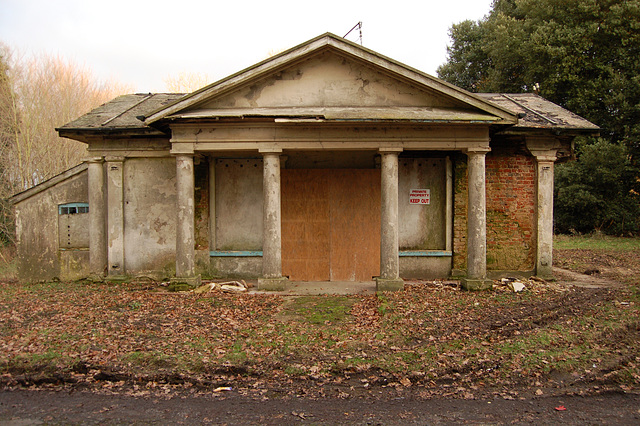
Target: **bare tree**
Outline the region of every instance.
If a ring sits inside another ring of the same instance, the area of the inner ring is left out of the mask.
[[[207,85],[213,81],[207,73],[187,72],[181,72],[176,75],[170,75],[163,79],[163,80],[168,91],[174,93],[189,93],[197,90]]]
[[[44,181],[81,162],[86,156],[86,146],[79,142],[58,137],[55,128],[61,126],[120,94],[132,91],[132,88],[111,81],[98,82],[87,69],[59,57],[46,55],[27,57],[17,54],[7,46],[0,43],[0,199],[5,199],[14,193],[25,190]]]
[[[7,144],[3,144],[4,152],[0,159],[0,164],[7,174],[2,185],[13,191],[25,190],[79,163],[86,155],[85,144],[58,137],[55,128],[59,127],[118,95],[131,91],[131,88],[112,82],[97,82],[90,71],[58,56],[45,55],[29,58],[17,55],[4,45],[0,45],[0,57],[4,58],[6,84],[0,88],[3,99],[9,100],[0,105],[3,121],[3,128],[10,129],[12,133]]]

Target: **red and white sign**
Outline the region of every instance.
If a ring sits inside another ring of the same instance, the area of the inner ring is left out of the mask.
[[[412,205],[430,205],[430,189],[411,189],[409,196],[409,203]]]

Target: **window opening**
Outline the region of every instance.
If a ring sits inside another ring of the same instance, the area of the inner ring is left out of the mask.
[[[68,203],[59,206],[59,215],[77,214],[84,213],[89,213],[89,203]]]

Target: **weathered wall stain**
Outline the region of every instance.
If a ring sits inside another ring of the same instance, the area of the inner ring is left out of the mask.
[[[162,269],[169,258],[175,257],[176,198],[175,185],[176,164],[174,158],[131,158],[124,161],[124,235],[126,259],[126,275],[135,275],[154,270]]]
[[[84,170],[77,174],[44,191],[40,192],[16,205],[16,221],[18,273],[22,281],[37,281],[48,280],[56,277],[60,279],[78,278],[87,273],[88,267],[88,250],[81,253],[72,253],[72,249],[63,254],[59,251],[58,211],[58,205],[67,203],[88,202],[87,172]],[[87,260],[83,264],[82,259]]]

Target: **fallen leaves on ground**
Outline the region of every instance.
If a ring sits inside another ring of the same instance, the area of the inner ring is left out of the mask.
[[[541,395],[542,389],[580,384],[595,386],[613,384],[635,391],[640,379],[640,356],[637,345],[640,335],[638,312],[640,295],[636,286],[620,289],[584,289],[535,282],[521,294],[505,291],[474,293],[460,291],[452,282],[412,281],[401,292],[364,296],[316,296],[293,303],[291,297],[263,294],[229,294],[218,291],[199,293],[169,293],[152,284],[56,283],[21,285],[0,282],[0,381],[6,385],[78,384],[108,388],[127,384],[138,392],[163,391],[177,385],[250,392],[266,399],[265,389],[316,395],[330,394],[345,399],[378,389],[396,393],[411,392],[425,397],[442,396],[471,399],[488,390],[505,399],[519,398],[518,389],[529,388],[532,394]]]

